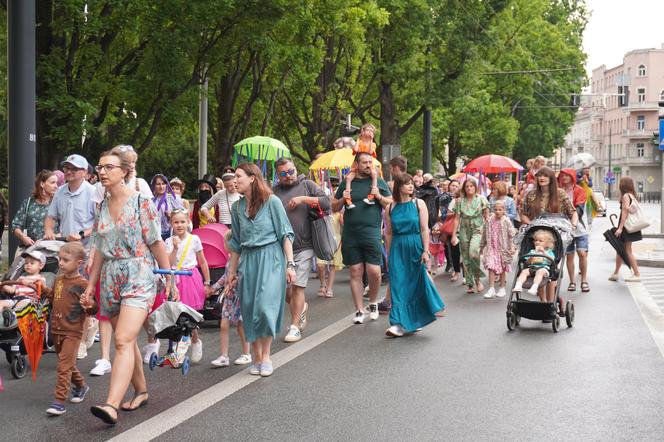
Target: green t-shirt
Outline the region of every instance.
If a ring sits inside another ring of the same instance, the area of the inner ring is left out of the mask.
[[[373,205],[366,204],[363,200],[370,193],[371,187],[371,177],[367,178],[356,178],[352,181],[351,188],[351,198],[355,208],[344,211],[343,241],[350,242],[363,238],[372,239],[380,239],[381,235],[382,209],[381,204],[377,202]],[[387,197],[392,196],[387,184],[384,180],[379,178],[377,182],[380,194]],[[345,179],[339,186],[335,195],[335,199],[342,199],[346,184]]]

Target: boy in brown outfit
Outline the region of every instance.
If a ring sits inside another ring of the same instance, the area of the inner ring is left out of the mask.
[[[84,400],[89,388],[76,366],[77,353],[82,336],[86,315],[96,313],[97,306],[93,298],[86,303],[81,298],[88,281],[80,275],[79,270],[85,258],[85,251],[83,245],[79,242],[70,242],[63,245],[59,252],[59,266],[60,272],[56,278],[53,290],[44,289],[45,294],[51,301],[51,333],[55,342],[55,347],[58,358],[57,373],[57,381],[55,389],[55,400],[46,411],[49,415],[58,416],[66,412],[64,404],[69,395],[69,390],[72,383],[71,398],[71,403],[79,403]]]

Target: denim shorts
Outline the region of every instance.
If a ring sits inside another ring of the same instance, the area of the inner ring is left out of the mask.
[[[574,253],[576,251],[588,251],[589,247],[589,242],[587,233],[585,235],[574,237],[572,241],[569,245],[566,250],[566,254]]]

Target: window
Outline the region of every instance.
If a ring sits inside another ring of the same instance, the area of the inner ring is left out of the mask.
[[[637,143],[636,146],[636,154],[638,158],[640,158],[644,157],[645,151],[645,144],[643,143]]]
[[[645,130],[645,116],[641,115],[640,114],[637,118],[636,124],[637,126],[637,130],[641,131]]]
[[[646,76],[646,69],[645,65],[639,65],[638,68],[638,76],[641,77]]]
[[[645,102],[646,96],[646,89],[644,88],[638,88],[637,90],[638,102],[640,103]]]
[[[660,93],[660,97],[659,99],[660,101],[664,101],[664,91],[663,89]]]

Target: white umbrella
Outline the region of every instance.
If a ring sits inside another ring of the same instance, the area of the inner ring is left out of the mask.
[[[569,158],[566,163],[566,167],[576,169],[574,170],[579,170],[588,167],[590,167],[597,162],[592,155],[588,153],[583,152],[575,155]]]

